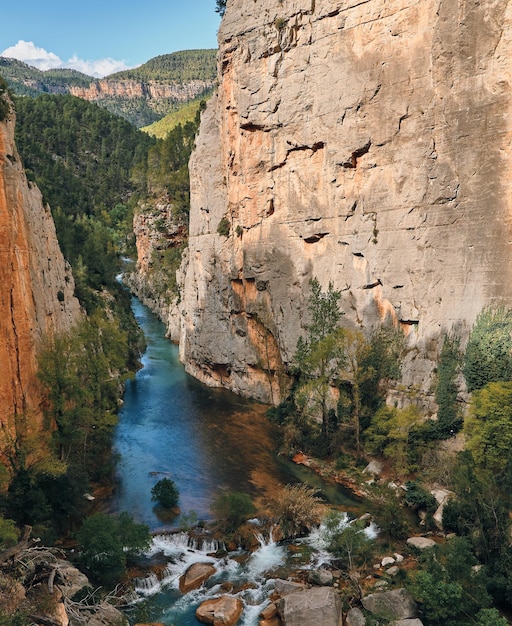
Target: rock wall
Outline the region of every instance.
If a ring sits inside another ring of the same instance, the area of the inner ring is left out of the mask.
[[[512,4],[493,0],[229,0],[219,33],[219,95],[209,102],[191,163],[192,201],[189,248],[181,310],[181,357],[188,371],[211,385],[223,385],[243,394],[274,402],[279,400],[283,367],[290,362],[303,326],[309,279],[315,275],[326,289],[330,280],[341,291],[346,324],[366,329],[386,319],[403,328],[410,348],[403,370],[403,382],[427,393],[442,334],[455,331],[465,338],[480,310],[491,301],[511,302],[511,156]],[[223,217],[231,225],[228,237],[216,231]]]
[[[64,261],[56,237],[54,224],[48,207],[43,206],[41,194],[37,187],[28,183],[14,143],[14,113],[9,121],[0,122],[0,375],[0,453],[6,440],[14,441],[17,433],[18,420],[23,420],[35,431],[42,427],[40,403],[41,399],[36,378],[37,354],[43,338],[48,335],[70,329],[80,314],[79,304],[74,295],[74,282],[69,265]]]
[[[191,80],[185,83],[162,83],[155,81],[142,82],[135,80],[114,80],[105,79],[94,81],[87,87],[71,86],[68,91],[73,95],[91,101],[100,101],[104,99],[115,97],[120,98],[143,98],[147,100],[171,99],[180,102],[185,102],[194,98],[214,86],[213,81],[201,80]]]

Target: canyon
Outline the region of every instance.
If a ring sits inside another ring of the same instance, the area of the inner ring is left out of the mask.
[[[312,276],[340,291],[345,326],[367,330],[382,324],[394,324],[408,338],[401,385],[427,398],[443,337],[454,333],[464,342],[480,310],[492,303],[509,303],[512,292],[509,262],[511,240],[511,139],[512,8],[508,3],[471,0],[324,0],[262,1],[229,0],[219,32],[218,93],[208,102],[190,164],[191,194],[189,241],[178,277],[182,289],[168,333],[180,344],[180,356],[188,372],[204,382],[276,404],[286,391],[286,373],[307,320],[306,305]]]
[[[28,182],[14,142],[15,113],[12,109],[8,119],[0,123],[0,285],[0,362],[3,366],[0,381],[0,455],[6,443],[10,445],[28,432],[36,434],[45,430],[43,423],[42,398],[36,374],[38,355],[45,339],[52,337],[56,333],[68,331],[81,316],[79,302],[74,295],[74,282],[70,267],[63,258],[56,236],[54,223],[48,206],[44,206],[39,188]]]

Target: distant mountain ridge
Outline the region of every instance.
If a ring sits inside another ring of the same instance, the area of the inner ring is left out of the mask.
[[[115,114],[125,118],[137,127],[147,126],[160,119],[170,111],[175,110],[197,97],[208,96],[213,89],[216,78],[216,49],[182,51],[156,57],[135,69],[116,73],[101,79],[95,78],[70,69],[57,69],[42,71],[16,59],[0,57],[0,72],[16,95],[34,97],[42,93],[59,94],[68,93],[89,101],[93,101]]]

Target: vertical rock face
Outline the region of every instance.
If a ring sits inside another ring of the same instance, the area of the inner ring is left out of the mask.
[[[17,418],[25,417],[33,431],[41,426],[40,396],[36,378],[37,353],[44,336],[71,328],[81,312],[74,294],[74,283],[70,268],[64,261],[56,237],[54,224],[48,207],[43,207],[41,195],[37,187],[28,183],[14,143],[14,119],[0,123],[0,372],[0,444],[16,436]]]
[[[219,34],[219,91],[206,110],[191,167],[192,197],[189,255],[182,303],[181,356],[190,372],[211,384],[220,384],[264,400],[278,400],[280,371],[292,358],[301,329],[309,279],[315,275],[326,289],[330,280],[341,291],[346,324],[368,328],[387,318],[403,328],[411,348],[404,367],[404,383],[426,389],[443,334],[454,331],[465,337],[484,305],[511,299],[511,158],[512,4],[490,0],[292,0],[229,0]],[[217,234],[218,224],[225,217],[230,225],[229,236]]]

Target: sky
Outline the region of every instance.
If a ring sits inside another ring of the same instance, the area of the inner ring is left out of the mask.
[[[121,2],[108,0],[24,0],[21,2],[4,2],[0,12],[0,56],[16,58],[42,70],[58,67],[70,67],[90,75],[101,77],[120,70],[135,67],[156,56],[181,50],[218,47],[216,36],[220,20],[219,15],[215,11],[215,0],[125,0]]]

